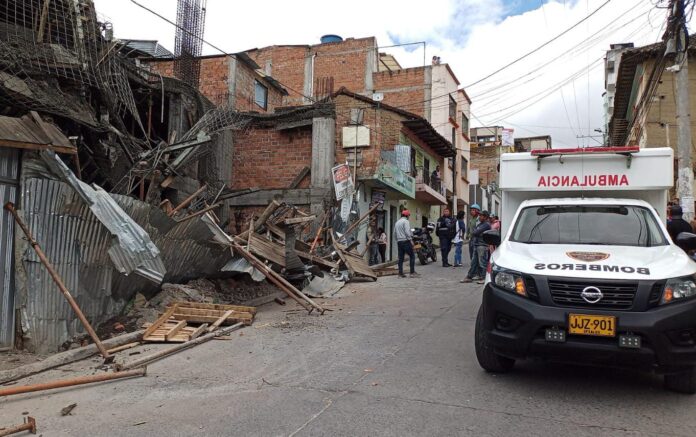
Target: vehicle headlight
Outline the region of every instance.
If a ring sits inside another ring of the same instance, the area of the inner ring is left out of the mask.
[[[507,270],[493,264],[491,272],[492,280],[495,285],[501,288],[515,293],[521,296],[527,297],[525,282],[521,275],[515,272]]]
[[[687,276],[689,277],[674,278],[667,281],[664,287],[660,304],[665,304],[682,301],[689,298],[696,296],[696,282],[694,276]]]

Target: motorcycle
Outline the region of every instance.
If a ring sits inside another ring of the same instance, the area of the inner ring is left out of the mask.
[[[437,253],[432,240],[431,234],[435,229],[435,223],[429,223],[425,228],[412,229],[413,234],[414,250],[418,258],[421,265],[427,265],[429,257],[433,262],[437,261]]]

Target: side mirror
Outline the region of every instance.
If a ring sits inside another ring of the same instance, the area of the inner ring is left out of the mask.
[[[680,232],[677,236],[675,243],[678,246],[683,250],[686,251],[696,250],[696,234],[691,233],[687,232]]]
[[[491,245],[498,246],[500,245],[501,241],[500,231],[496,230],[488,230],[490,231],[485,231],[482,235],[483,241],[487,244]],[[693,236],[696,237],[696,235]]]

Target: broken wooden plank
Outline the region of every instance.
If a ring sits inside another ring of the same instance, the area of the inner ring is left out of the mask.
[[[197,338],[202,334],[207,331],[208,325],[207,323],[204,323],[197,328],[192,332],[190,336],[190,340],[193,340]]]
[[[221,316],[208,328],[208,332],[211,332],[218,328],[221,324],[227,320],[234,312],[235,311],[229,310],[228,310]]]
[[[181,320],[165,334],[165,340],[169,341],[169,340],[173,338],[187,325],[186,320]]]
[[[174,318],[177,320],[185,320],[190,323],[207,323],[211,324],[217,321],[221,316],[202,315],[190,314],[174,314]],[[247,325],[251,325],[253,321],[253,317],[247,313],[238,313],[232,315],[226,319],[223,323],[225,324],[230,323],[243,323]]]
[[[315,214],[310,216],[303,217],[287,218],[282,221],[282,223],[286,225],[292,225],[304,223],[314,221],[316,218]]]
[[[109,354],[111,354],[115,353],[135,347],[141,344],[140,342],[132,342],[127,344],[110,349],[108,349]]]
[[[149,327],[148,327],[143,335],[143,339],[144,339],[154,332],[158,327],[166,322],[173,315],[177,308],[177,305],[173,305]]]
[[[220,304],[201,303],[195,302],[176,301],[168,305],[169,306],[176,304],[181,308],[188,308],[209,309],[220,310],[224,311],[231,310],[241,312],[247,312],[252,314],[256,314],[257,308],[253,306],[238,305]]]

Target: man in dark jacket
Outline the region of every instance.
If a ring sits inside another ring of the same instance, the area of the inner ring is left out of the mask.
[[[456,221],[451,217],[450,210],[446,208],[443,212],[443,216],[438,220],[437,224],[436,233],[439,238],[442,258],[442,267],[451,267],[448,261],[448,256],[451,249],[452,241],[456,233]]]
[[[687,221],[682,218],[683,212],[681,206],[676,205],[671,207],[671,219],[667,225],[667,229],[672,241],[676,243],[676,239],[678,235],[682,232],[686,232],[693,233],[693,230],[691,226]]]
[[[483,239],[483,233],[491,229],[491,226],[489,222],[489,212],[484,210],[479,213],[479,221],[476,226],[471,232],[471,243],[474,248],[473,258],[472,258],[470,268],[466,278],[459,282],[466,283],[477,281],[481,281],[485,278],[488,259],[488,246]]]

